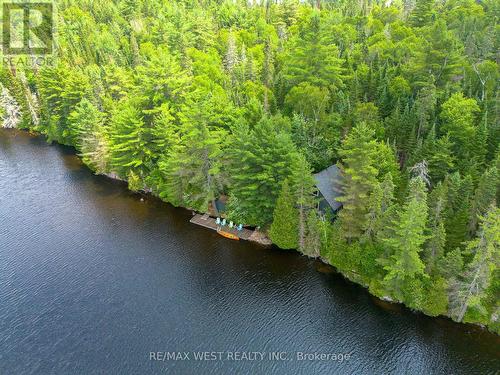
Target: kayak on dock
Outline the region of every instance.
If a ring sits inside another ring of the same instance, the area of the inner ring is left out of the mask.
[[[255,242],[266,246],[270,246],[273,243],[267,238],[263,232],[246,228],[241,224],[237,225],[232,228],[222,224],[227,224],[227,219],[225,223],[224,223],[224,219],[210,217],[210,214],[195,214],[190,220],[191,223],[204,227],[211,230],[217,231],[218,233],[226,238],[236,240],[243,240]]]
[[[229,239],[238,240],[240,239],[237,235],[224,231],[220,229],[218,229],[217,232],[218,233],[222,236]]]

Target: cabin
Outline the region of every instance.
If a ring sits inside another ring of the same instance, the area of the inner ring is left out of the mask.
[[[318,192],[319,201],[317,209],[325,215],[331,214],[334,218],[342,208],[342,204],[336,200],[342,195],[342,175],[340,170],[335,164],[326,169],[314,175]]]
[[[211,216],[218,217],[222,215],[226,212],[227,208],[228,196],[225,195],[224,194],[214,200],[215,205],[214,209],[214,204],[211,202],[209,203],[208,212]]]
[[[338,202],[336,199],[342,195],[342,177],[341,170],[336,165],[332,165],[321,172],[314,174],[315,183],[316,182],[318,202],[318,210],[325,216],[331,215],[332,218],[335,218],[337,214],[342,208],[342,203]],[[215,200],[215,210],[213,203],[210,203],[208,209],[210,216],[215,217],[224,216],[227,209],[228,196],[222,195]]]

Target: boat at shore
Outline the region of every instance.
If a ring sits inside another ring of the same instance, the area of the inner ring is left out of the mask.
[[[234,240],[238,240],[240,239],[239,236],[235,235],[235,234],[224,231],[222,229],[218,229],[217,232],[217,233],[226,238]]]

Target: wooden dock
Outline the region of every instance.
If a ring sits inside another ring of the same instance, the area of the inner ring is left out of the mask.
[[[240,232],[236,229],[231,229],[226,225],[224,228],[224,232],[230,233],[235,235],[244,240],[256,242],[265,245],[270,245],[271,241],[262,233],[244,228]],[[217,231],[218,226],[216,223],[216,219],[211,217],[207,214],[201,215],[196,213],[190,221],[192,223],[212,230]]]

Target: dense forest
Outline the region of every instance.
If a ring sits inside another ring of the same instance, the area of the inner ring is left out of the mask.
[[[228,197],[226,216],[234,221],[261,227],[280,248],[294,249],[332,264],[348,278],[369,288],[371,293],[433,316],[446,315],[460,322],[479,323],[500,334],[500,147],[499,67],[500,61],[500,0],[445,0],[274,0],[117,0],[113,1],[61,0],[57,2],[57,35],[53,62],[44,64],[33,60],[4,63],[0,73],[3,126],[27,129],[45,134],[49,141],[74,146],[83,160],[94,172],[126,179],[132,191],[149,191],[171,204],[205,212],[219,196]],[[336,163],[343,172],[342,210],[335,219],[316,210],[314,173]]]

